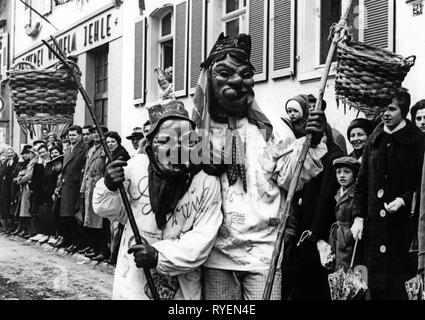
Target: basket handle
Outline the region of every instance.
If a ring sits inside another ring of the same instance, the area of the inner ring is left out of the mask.
[[[21,61],[14,63],[11,67],[10,69],[13,70],[21,69],[19,67],[23,65],[25,66],[29,66],[31,70],[36,70],[37,68],[33,63],[26,61]]]
[[[418,58],[414,55],[410,56],[405,59],[405,62],[406,64],[411,66],[412,67],[414,66],[416,62],[416,58]]]

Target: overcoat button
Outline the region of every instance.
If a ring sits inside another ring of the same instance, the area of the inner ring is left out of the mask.
[[[378,192],[378,198],[381,199],[383,198],[381,197],[383,197],[385,193],[384,190],[380,189]]]
[[[381,210],[380,212],[380,216],[383,218],[387,217],[386,216],[386,211],[385,210]]]
[[[386,247],[387,246],[382,245],[380,248],[380,252],[383,254],[385,254],[387,250]]]

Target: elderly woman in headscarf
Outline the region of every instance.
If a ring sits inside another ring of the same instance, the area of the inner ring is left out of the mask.
[[[5,152],[6,160],[4,164],[0,173],[0,216],[2,227],[1,231],[3,232],[14,231],[10,228],[14,229],[11,223],[11,219],[13,215],[11,211],[12,207],[13,197],[15,190],[16,185],[14,181],[14,177],[15,179],[17,174],[16,168],[18,164],[18,157],[16,153],[12,147],[8,147]]]

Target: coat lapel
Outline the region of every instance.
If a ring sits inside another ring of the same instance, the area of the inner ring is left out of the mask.
[[[65,168],[69,163],[72,160],[79,154],[84,147],[84,142],[82,139],[74,148],[72,152],[72,153],[67,152],[67,155],[65,155],[64,163],[63,168]]]
[[[354,194],[354,182],[353,185],[349,187],[349,188],[341,197],[340,192],[341,189],[339,189],[337,195],[335,196],[336,204],[336,208],[337,208],[342,204],[352,198]]]
[[[103,155],[103,150],[102,146],[99,146],[93,153],[90,158],[89,161],[89,166]]]

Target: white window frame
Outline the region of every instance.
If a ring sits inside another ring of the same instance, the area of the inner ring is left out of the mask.
[[[319,16],[315,15],[316,17],[316,43],[317,43],[316,47],[317,49],[315,55],[315,63],[316,69],[320,69],[324,68],[325,64],[320,62],[321,36],[321,16]],[[327,0],[316,0],[316,8],[320,14],[321,15],[321,5],[322,1],[329,1]],[[331,69],[331,74],[335,74],[336,62],[332,62]],[[345,0],[341,0],[341,15],[342,13],[343,7],[344,9],[343,2]],[[338,21],[335,22],[338,23]]]
[[[226,1],[228,0],[223,0],[222,15],[221,19],[222,23],[222,29],[226,36],[227,35],[226,30],[226,23],[227,23],[234,20],[239,19],[239,33],[248,33],[249,26],[248,17],[248,9],[249,5],[248,0],[247,0],[246,5],[245,7],[242,6],[244,0],[239,0],[239,9],[233,11],[229,13],[226,13]]]
[[[170,7],[167,11],[163,13],[161,17],[158,19],[159,27],[158,43],[159,47],[158,53],[159,55],[158,59],[159,63],[159,67],[163,70],[164,70],[164,50],[163,43],[170,40],[173,40],[173,62],[174,60],[174,49],[175,45],[174,40],[175,36],[174,33],[175,25],[174,12],[173,7]],[[171,14],[171,33],[165,36],[162,36],[162,21],[170,12]]]

